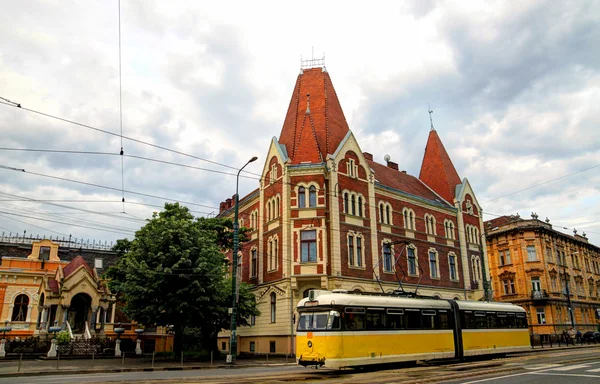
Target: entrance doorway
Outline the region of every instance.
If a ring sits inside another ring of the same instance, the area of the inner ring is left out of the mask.
[[[68,319],[69,323],[71,326],[73,333],[78,334],[82,334],[85,329],[85,324],[90,317],[91,307],[91,302],[92,300],[90,296],[84,293],[79,293],[72,298],[70,308],[69,306]]]

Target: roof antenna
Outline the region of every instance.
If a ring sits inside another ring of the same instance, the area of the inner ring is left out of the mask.
[[[311,94],[307,93],[307,103],[306,114],[310,114],[310,95]]]
[[[431,126],[430,130],[433,131],[435,130],[433,124],[432,118],[433,110],[432,111],[429,103],[428,104],[428,112],[430,116],[430,120]]]

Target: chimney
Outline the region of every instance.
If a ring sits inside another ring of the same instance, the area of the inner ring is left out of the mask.
[[[405,170],[400,171],[405,174],[408,172]]]
[[[220,205],[219,210],[219,214],[220,214],[226,210],[226,204],[225,202],[221,202]]]
[[[398,164],[394,162],[388,160],[387,162],[387,166],[390,168],[395,169],[393,170],[398,170],[399,168],[398,169]]]
[[[367,152],[363,152],[363,156],[368,160],[373,161],[373,156],[372,154]]]
[[[232,200],[229,198],[225,200],[226,208],[226,209],[230,209],[232,206]]]

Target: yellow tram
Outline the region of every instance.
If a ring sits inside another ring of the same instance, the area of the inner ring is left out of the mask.
[[[351,293],[344,291],[326,291],[312,290],[308,297],[300,301],[297,306],[298,316],[296,342],[296,353],[298,364],[306,366],[313,365],[332,368],[353,367],[375,364],[421,360],[460,358],[467,356],[513,352],[528,350],[530,346],[525,310],[514,304],[404,297],[392,295],[375,295]]]

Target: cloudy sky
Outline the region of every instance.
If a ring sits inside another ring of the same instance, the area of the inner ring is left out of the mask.
[[[386,153],[411,174],[418,175],[429,128],[428,102],[433,110],[434,124],[460,175],[469,179],[489,220],[497,215],[518,213],[528,218],[532,211],[568,233],[585,231],[592,242],[600,246],[600,48],[600,1],[471,1],[311,2],[253,1],[230,2],[121,0],[122,125],[124,157],[120,158],[119,1],[22,0],[1,8],[0,18],[0,96],[34,110],[117,134],[111,135],[0,103],[0,107],[0,231],[94,239],[108,241],[131,235],[167,198],[185,202],[198,216],[218,213],[219,202],[235,193],[235,170],[256,154],[260,159],[246,170],[260,174],[271,138],[279,134],[302,58],[326,56],[326,63],[349,124],[364,151],[371,152],[380,163]],[[257,187],[256,176],[249,174],[240,183],[241,195]],[[97,154],[13,151],[6,148],[93,152]],[[146,145],[140,141],[179,151],[194,158]],[[156,162],[149,159],[189,165],[185,167]],[[121,201],[122,182],[126,191],[124,207]],[[25,173],[1,167],[25,169]]]

